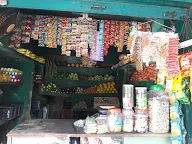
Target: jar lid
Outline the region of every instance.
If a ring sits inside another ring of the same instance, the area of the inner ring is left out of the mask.
[[[151,85],[150,88],[152,90],[163,90],[164,88],[160,85]]]
[[[147,87],[137,87],[135,88],[136,92],[136,93],[140,94],[147,93]]]
[[[132,109],[123,109],[122,112],[124,115],[133,116],[134,112]]]
[[[109,111],[107,112],[114,113],[121,113],[121,109],[119,108],[111,108],[107,110]]]
[[[148,110],[146,109],[141,110],[143,109],[137,109],[136,107],[135,112],[136,113],[140,113],[147,114],[148,112]]]

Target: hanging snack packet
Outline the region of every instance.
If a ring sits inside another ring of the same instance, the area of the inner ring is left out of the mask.
[[[162,69],[160,69],[157,74],[157,85],[159,85],[164,86],[165,84],[165,77],[166,71]]]
[[[182,135],[181,130],[181,126],[180,125],[181,121],[179,117],[178,119],[172,120],[171,121],[171,131],[172,137],[178,137]]]
[[[169,76],[166,77],[166,82],[165,91],[167,94],[171,94],[173,90],[173,77]]]
[[[177,101],[174,93],[170,93],[169,96],[169,100],[170,104],[172,104],[176,102]]]
[[[182,80],[182,90],[184,94],[185,97],[184,98],[182,102],[182,104],[190,104],[189,98],[191,97],[190,88],[190,78],[188,77],[184,77]]]
[[[190,68],[190,83],[189,88],[190,92],[190,96],[192,96],[192,72],[192,68]],[[192,101],[192,97],[191,98],[191,103]]]
[[[181,92],[182,90],[182,79],[181,75],[177,75],[179,76],[175,76],[173,80],[173,92]]]
[[[182,55],[181,54],[179,61],[180,59],[180,66],[181,72],[183,77],[190,76],[190,69],[192,66],[192,52],[187,52],[189,53],[186,53]]]
[[[171,140],[172,144],[182,144],[182,138],[180,137],[172,137]]]
[[[170,105],[170,119],[172,120],[180,118],[179,117],[179,105],[178,101],[176,101]]]

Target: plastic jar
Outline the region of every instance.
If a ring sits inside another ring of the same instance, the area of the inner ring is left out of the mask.
[[[136,92],[136,108],[141,110],[142,109],[147,109],[147,88],[145,87],[137,87],[135,88]]]
[[[134,113],[132,109],[124,109],[122,110],[123,122],[123,131],[126,132],[133,132],[133,130],[134,118],[133,120]]]
[[[150,87],[150,91],[148,93],[148,102],[149,120],[149,131],[155,133],[165,133],[169,132],[169,99],[164,90],[162,86],[157,85],[153,85]]]
[[[148,132],[148,114],[146,113],[136,113],[134,116],[134,131],[140,133],[144,133]]]
[[[121,132],[122,128],[122,120],[121,109],[119,108],[112,108],[108,110],[108,125],[110,132]]]
[[[123,97],[122,95],[123,104],[123,108],[126,109],[130,109],[134,107],[134,86],[133,85],[125,84],[124,83],[122,91]]]

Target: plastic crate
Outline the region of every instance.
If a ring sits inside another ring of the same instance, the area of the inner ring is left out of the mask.
[[[0,120],[11,120],[23,114],[23,104],[21,103],[1,103],[0,106]]]
[[[10,120],[16,117],[16,108],[14,106],[2,105],[4,106],[0,106],[0,119],[3,120]]]

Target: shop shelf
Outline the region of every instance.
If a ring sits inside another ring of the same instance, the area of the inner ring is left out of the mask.
[[[6,82],[8,83],[4,82],[2,83],[0,83],[0,86],[4,85],[8,86],[6,85],[22,85],[22,83],[16,83]]]
[[[60,87],[64,88],[67,87],[65,88],[76,87],[87,87],[95,85],[97,85],[107,82],[111,82],[115,80],[103,80],[99,81],[98,79],[98,81],[94,80],[68,80],[60,79],[50,78],[46,78],[45,80],[44,78],[44,83],[47,84],[51,83],[51,82],[59,86]]]
[[[91,75],[89,74],[94,75],[99,75],[108,74],[112,74],[113,72],[113,70],[109,68],[95,68],[81,67],[65,67],[57,66],[58,73],[59,72],[67,71],[72,73],[72,72],[85,74],[87,75]]]
[[[142,87],[140,86],[150,88],[150,85],[154,85],[155,83],[155,81],[140,81],[136,82],[129,82],[132,84],[137,87]]]
[[[86,112],[84,111],[89,112],[97,112],[98,110],[94,108],[74,108],[73,107],[72,112],[82,111],[80,112]]]
[[[41,92],[38,94],[46,96],[53,96],[68,97],[87,97],[85,96],[90,97],[118,97],[118,94],[117,93],[113,93],[99,94],[86,94],[82,93],[80,94],[76,93],[72,94],[58,93],[45,92]]]
[[[31,58],[19,53],[13,48],[9,48],[5,46],[0,46],[0,57],[3,58],[8,59],[6,58],[11,58],[21,61],[26,61],[31,62],[29,61],[34,62],[38,64],[43,64],[41,63],[40,63],[37,61],[33,59],[31,59]]]
[[[23,114],[23,104],[19,103],[1,103],[0,106],[0,120],[11,120]]]

